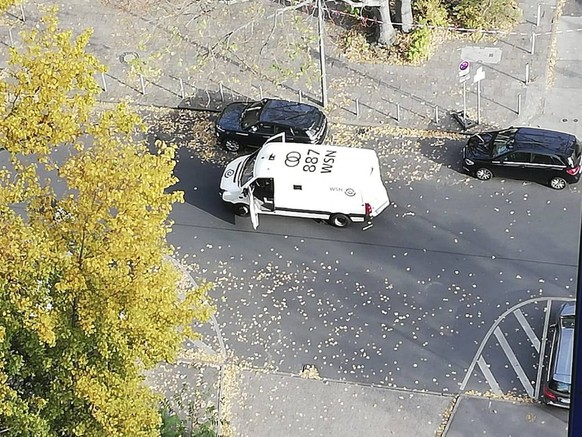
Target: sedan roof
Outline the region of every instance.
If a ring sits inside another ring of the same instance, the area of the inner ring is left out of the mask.
[[[515,136],[514,143],[521,150],[533,152],[544,150],[550,153],[558,153],[569,156],[572,152],[575,141],[575,137],[567,133],[535,128],[523,127],[517,129]]]
[[[265,103],[260,114],[260,121],[298,128],[307,129],[311,128],[316,122],[320,113],[319,109],[311,105],[282,100],[270,99],[265,99]]]

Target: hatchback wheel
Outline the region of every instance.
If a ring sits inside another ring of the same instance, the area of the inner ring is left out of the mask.
[[[249,206],[244,204],[236,204],[234,207],[234,211],[236,215],[243,217],[245,217],[249,215],[250,211]]]
[[[479,168],[475,173],[476,178],[483,181],[489,180],[493,177],[493,173],[489,169],[485,168]]]
[[[224,147],[227,151],[232,152],[236,152],[240,151],[241,147],[240,143],[238,141],[231,139],[226,139],[223,144]]]
[[[565,188],[567,184],[566,180],[564,178],[560,177],[555,177],[551,179],[549,183],[550,187],[556,190],[561,190]]]
[[[344,228],[348,226],[351,222],[351,219],[347,216],[343,214],[339,213],[338,214],[334,214],[330,217],[329,222],[332,225],[339,228]]]

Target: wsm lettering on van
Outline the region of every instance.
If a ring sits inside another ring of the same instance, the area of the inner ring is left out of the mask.
[[[332,186],[328,188],[330,188],[330,191],[335,192],[342,192],[349,197],[353,197],[356,193],[356,191],[352,188],[347,188],[345,189],[341,187],[336,187]]]
[[[336,151],[327,150],[323,159],[323,165],[322,163],[321,173],[330,173],[332,170],[336,155]]]

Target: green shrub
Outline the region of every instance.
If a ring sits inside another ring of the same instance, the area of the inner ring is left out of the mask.
[[[178,415],[166,407],[162,407],[160,411],[162,422],[160,429],[160,433],[161,437],[181,437],[185,430],[184,422],[180,419]]]
[[[420,17],[420,20],[426,22],[428,25],[440,27],[449,27],[448,18],[448,12],[440,0],[418,0],[413,3],[413,13],[415,17]]]
[[[419,27],[411,32],[409,35],[409,44],[405,54],[407,60],[413,63],[418,63],[428,58],[430,52],[430,48],[432,37],[431,29],[427,27]]]
[[[517,23],[521,16],[521,11],[519,8],[516,0],[457,0],[451,3],[450,15],[455,24],[460,27],[475,29],[492,29],[509,30]]]

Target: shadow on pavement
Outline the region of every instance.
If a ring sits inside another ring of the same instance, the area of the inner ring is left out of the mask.
[[[463,174],[462,163],[462,149],[465,144],[464,140],[441,139],[429,138],[423,138],[418,140],[422,155],[434,162],[451,169],[459,173]]]

